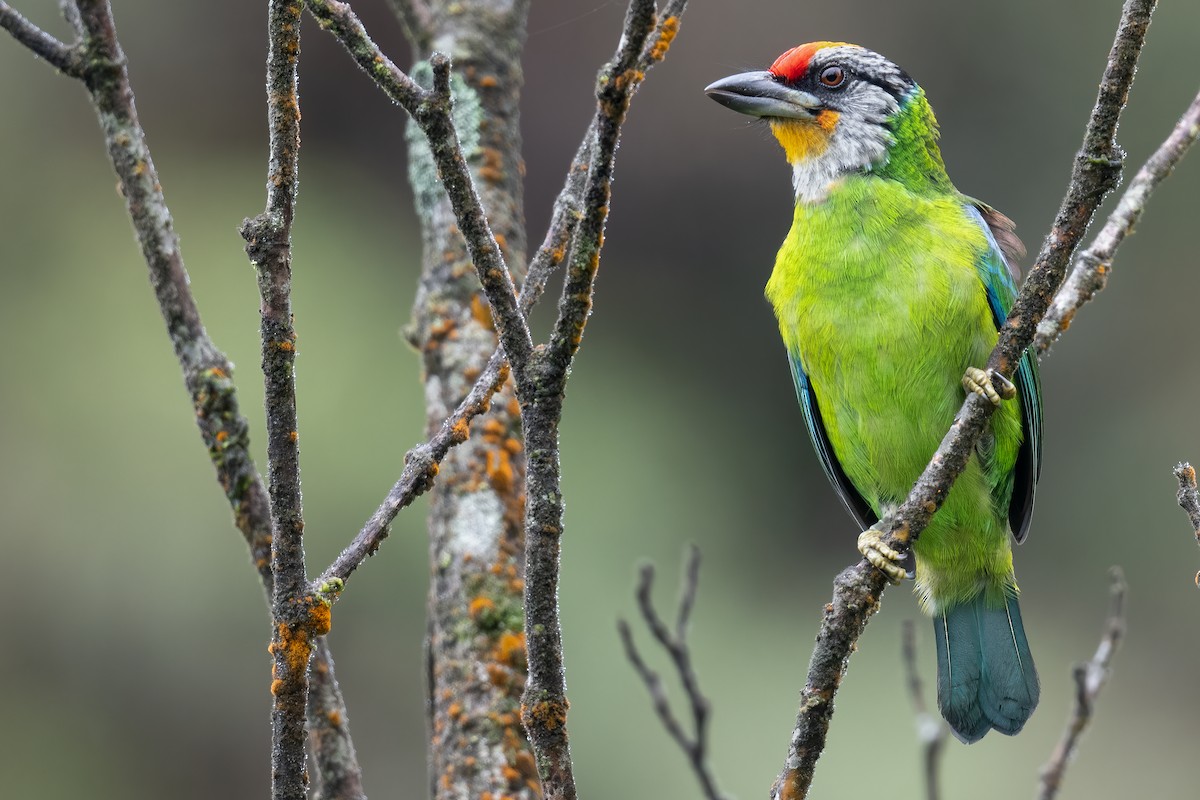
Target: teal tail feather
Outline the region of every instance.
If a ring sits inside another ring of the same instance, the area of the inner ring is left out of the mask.
[[[1016,597],[1008,597],[1004,607],[988,608],[981,593],[968,602],[947,609],[934,618],[937,651],[939,708],[957,738],[968,744],[977,741],[993,728],[1006,735],[1013,735],[1020,731],[1038,704],[1040,685],[1026,639]]]

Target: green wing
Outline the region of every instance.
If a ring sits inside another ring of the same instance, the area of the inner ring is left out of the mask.
[[[1011,531],[1019,544],[1026,538],[1034,503],[1036,483],[1040,474],[1042,434],[1042,405],[1040,381],[1036,356],[1028,349],[1023,355],[1014,376],[1022,413],[1024,438],[1014,467],[1013,486],[1008,515]],[[985,288],[997,330],[1004,324],[1017,296],[1015,258],[1025,251],[1014,234],[1011,220],[990,207],[969,199],[968,212],[974,215],[987,236],[991,248],[976,265],[981,280]]]

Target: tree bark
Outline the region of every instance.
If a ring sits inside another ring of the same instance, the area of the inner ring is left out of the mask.
[[[470,440],[446,456],[432,494],[429,517],[431,573],[427,650],[432,791],[436,798],[539,797],[536,767],[520,721],[519,702],[525,679],[522,603],[524,548],[524,455],[518,410],[510,385],[495,396],[490,412],[476,419]],[[452,11],[441,4],[410,3],[423,13],[405,18],[418,59],[440,52],[450,56],[453,66],[454,117],[462,146],[490,224],[508,264],[524,265],[526,250],[518,108],[522,80],[521,63],[528,3],[522,0],[467,0]],[[423,269],[408,337],[423,358],[428,433],[434,434],[474,384],[498,344],[490,312],[421,129],[409,122],[410,176],[422,230]],[[428,85],[431,70],[424,61],[413,68],[412,75]]]

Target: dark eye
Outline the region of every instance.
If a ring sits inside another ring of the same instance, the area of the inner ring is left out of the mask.
[[[819,76],[820,83],[829,88],[836,88],[842,85],[845,80],[845,72],[841,67],[835,66],[829,66],[822,70]]]

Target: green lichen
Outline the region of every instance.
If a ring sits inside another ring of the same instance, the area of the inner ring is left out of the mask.
[[[418,124],[410,117],[406,130],[406,138],[409,148],[409,179],[414,192],[414,199],[417,211],[423,219],[429,219],[435,206],[445,195],[433,156],[424,134]],[[477,93],[456,73],[451,78],[452,116],[464,157],[470,162],[480,155],[480,129],[483,119],[483,110]],[[427,61],[420,61],[412,68],[411,77],[427,90],[432,84],[432,69]]]

